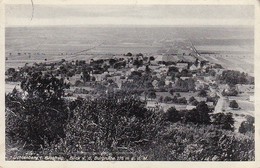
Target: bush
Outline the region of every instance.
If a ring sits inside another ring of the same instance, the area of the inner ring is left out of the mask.
[[[229,107],[234,108],[232,109],[237,109],[239,107],[237,102],[235,101],[237,100],[232,100],[229,105]]]
[[[194,124],[188,124],[174,123],[159,133],[158,137],[160,144],[155,144],[150,147],[148,152],[149,154],[148,160],[154,159],[158,161],[160,160],[189,161],[238,161],[253,160],[255,159],[254,154],[254,140],[253,135],[244,136],[228,131],[224,130],[220,130],[212,126],[197,126]]]
[[[13,92],[8,94],[5,98],[6,112],[6,136],[12,141],[19,141],[23,142],[26,146],[30,146],[33,148],[38,148],[46,142],[50,143],[51,142],[56,140],[60,137],[64,137],[65,135],[63,129],[69,114],[69,109],[67,103],[63,98],[64,94],[64,90],[67,86],[62,79],[58,79],[52,76],[44,75],[40,72],[32,73],[32,76],[26,80],[21,83],[22,93],[17,92],[17,90],[13,90]]]
[[[203,109],[207,110],[203,103],[193,110],[188,114],[195,114],[189,118],[196,120],[195,124],[191,123],[182,123],[176,121],[183,118],[182,113],[171,107],[166,113],[164,117],[161,116],[162,112],[158,113],[147,110],[144,103],[132,97],[126,96],[117,97],[116,95],[111,97],[101,97],[95,100],[85,100],[80,98],[70,103],[68,106],[72,112],[64,127],[65,136],[60,137],[58,141],[43,145],[41,150],[33,151],[24,150],[24,148],[20,148],[16,152],[7,148],[6,154],[7,160],[72,160],[76,161],[83,160],[129,160],[174,161],[239,161],[254,160],[254,137],[251,133],[243,135],[220,129],[212,125],[205,125],[196,123],[201,119],[199,116]],[[19,133],[26,133],[25,127],[20,127]],[[162,118],[172,121],[177,123],[167,123],[163,122]],[[14,131],[17,127],[7,127]],[[7,138],[9,141],[10,136],[9,132]],[[20,93],[14,92],[18,97]],[[50,128],[55,127],[54,123]],[[29,135],[28,139],[33,138]],[[57,118],[56,122],[60,123]]]
[[[178,98],[177,101],[178,104],[187,104],[187,101],[185,97],[180,97],[182,98]]]
[[[131,146],[141,145],[141,141],[145,144],[150,142],[156,135],[161,125],[161,117],[150,111],[145,108],[145,104],[140,101],[130,97],[119,98],[115,97],[106,97],[93,100],[84,100],[82,105],[76,107],[73,113],[73,116],[65,128],[66,136],[59,144],[61,148],[57,149],[63,151],[68,148],[69,152],[78,152],[82,151],[95,152],[109,151],[112,152],[116,150],[120,147],[126,146],[130,147]],[[66,144],[70,144],[69,148]],[[80,148],[75,148],[76,145]]]
[[[238,91],[234,88],[232,88],[232,89],[226,92],[225,90],[222,91],[222,95],[225,96],[237,96],[238,95]]]
[[[166,121],[175,122],[177,122],[181,120],[181,114],[180,116],[179,111],[177,111],[175,107],[172,107],[170,108],[166,111],[165,116],[164,115]]]
[[[49,143],[53,141],[57,140],[61,137],[65,137],[64,126],[68,117],[69,111],[67,107],[67,103],[63,99],[59,99],[51,98],[48,100],[43,100],[42,98],[38,97],[23,99],[15,93],[11,93],[6,96],[6,135],[10,141],[15,142],[20,142],[24,144],[25,148],[29,147],[33,149],[36,149],[45,144],[45,142]]]
[[[226,70],[224,71],[223,71],[221,75],[217,78],[221,83],[232,85],[241,84],[252,84],[254,81],[255,80],[251,78],[253,77],[247,76],[249,75],[243,72],[242,73],[238,71],[230,70]]]
[[[80,86],[84,86],[84,83],[82,81],[78,80],[77,80],[74,85],[75,86],[79,87]]]
[[[125,53],[125,56],[130,56],[134,55],[130,52],[129,51],[126,55]]]
[[[195,100],[191,102],[191,105],[196,106],[200,103],[195,99]]]
[[[193,96],[189,98],[189,101],[190,103],[194,101],[195,100],[196,100]]]
[[[234,119],[232,113],[226,113],[228,114],[220,113],[216,113],[218,114],[213,114],[212,116],[213,120],[212,123],[222,129],[230,130],[233,131],[234,129]]]
[[[239,128],[239,132],[241,133],[245,133],[249,132],[254,133],[255,129],[254,124],[254,117],[250,116],[246,116],[246,118],[247,120],[242,122]]]
[[[207,95],[206,89],[205,91],[204,89],[202,90],[198,93],[198,96],[202,97],[206,97]]]
[[[172,102],[172,98],[168,96],[167,95],[164,99],[165,104],[166,103],[168,103]]]

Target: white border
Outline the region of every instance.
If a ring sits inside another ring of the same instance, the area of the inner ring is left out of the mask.
[[[127,167],[131,168],[138,167],[183,167],[187,168],[194,167],[211,167],[215,168],[224,167],[240,168],[244,167],[251,168],[255,167],[259,167],[260,155],[259,156],[260,147],[257,142],[260,142],[260,131],[259,127],[260,121],[260,96],[259,92],[260,88],[260,74],[258,74],[260,67],[259,63],[260,61],[260,37],[260,26],[260,20],[259,16],[260,12],[260,0],[189,0],[120,0],[73,0],[33,0],[34,4],[57,4],[61,5],[78,4],[86,4],[104,5],[108,4],[119,5],[132,5],[151,4],[194,5],[255,5],[255,55],[254,60],[255,72],[254,70],[255,78],[255,120],[256,130],[255,134],[256,150],[256,160],[247,162],[188,162],[182,161],[183,162],[166,161],[151,161],[147,162],[141,161],[130,162],[132,161],[122,162],[111,162],[107,161],[103,162],[95,161],[58,161],[54,162],[48,161],[5,161],[5,140],[4,142],[5,133],[4,135],[5,127],[4,123],[5,117],[4,103],[5,83],[4,85],[5,56],[4,47],[5,49],[4,41],[5,43],[4,36],[5,27],[4,6],[6,4],[31,4],[31,0],[0,0],[0,47],[1,58],[0,65],[0,73],[1,77],[0,90],[0,95],[1,99],[0,104],[1,109],[0,116],[1,120],[0,125],[0,132],[1,136],[0,141],[0,167],[28,167],[32,168],[49,167],[49,168],[56,167],[70,167],[74,166],[81,167],[104,167],[108,168],[113,167]]]

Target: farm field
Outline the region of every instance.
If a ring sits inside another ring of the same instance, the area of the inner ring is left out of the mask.
[[[237,70],[243,72],[245,72],[252,76],[254,76],[254,60],[253,55],[249,55],[233,54],[226,54],[222,53],[224,54],[205,54],[201,56],[205,58],[205,59],[211,62],[216,63],[221,65],[226,69]]]
[[[6,30],[6,45],[5,49],[6,57],[6,67],[15,67],[22,66],[26,63],[42,62],[43,61],[53,61],[62,59],[71,60],[81,59],[88,60],[96,57],[100,58],[100,55],[122,55],[128,52],[135,54],[140,53],[147,55],[165,54],[159,50],[174,51],[167,54],[176,54],[175,51],[182,54],[182,48],[187,48],[187,39],[192,39],[195,47],[200,51],[207,51],[219,53],[219,56],[209,55],[202,55],[210,61],[216,61],[213,57],[216,57],[218,63],[225,64],[222,66],[235,65],[242,66],[240,54],[245,57],[243,60],[249,61],[250,65],[246,68],[241,67],[246,70],[249,68],[250,74],[252,70],[253,56],[252,57],[253,50],[252,46],[253,40],[253,28],[211,27],[127,27],[66,27],[46,27],[42,28],[38,27],[12,28],[8,27]],[[165,61],[173,61],[181,57],[170,55],[162,58]],[[185,56],[180,58],[189,62],[192,57]],[[228,53],[228,58],[221,58]]]

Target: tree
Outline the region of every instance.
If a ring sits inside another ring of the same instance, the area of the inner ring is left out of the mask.
[[[150,73],[151,71],[151,70],[147,64],[145,70],[146,73]]]
[[[201,103],[200,101],[196,107],[197,112],[198,110],[198,123],[202,123],[206,124],[210,122],[209,111],[210,113],[210,111],[206,103],[204,102],[206,101],[202,101]]]
[[[109,63],[111,67],[112,66],[118,61],[116,60],[112,58],[113,59],[109,59]]]
[[[174,89],[170,89],[169,92],[172,96],[174,93]]]
[[[143,66],[143,60],[135,59],[133,63],[133,65],[137,66],[137,68]]]
[[[181,120],[181,117],[179,113],[176,109],[175,107],[171,107],[166,111],[165,116],[166,121],[175,122],[177,122]]]
[[[254,132],[255,130],[254,124],[255,120],[254,122],[254,117],[250,116],[246,116],[246,118],[247,120],[242,122],[239,128],[239,132],[241,133]]]
[[[156,94],[154,90],[152,90],[148,92],[148,98],[155,99],[156,98]]]
[[[217,78],[221,83],[225,83],[231,85],[241,84],[245,84],[250,83],[248,74],[245,74],[243,71],[242,73],[238,71],[230,70],[227,70],[223,71],[221,75]]]
[[[176,93],[177,98],[178,97],[181,97],[180,93]]]
[[[198,58],[197,58],[194,63],[194,64],[197,68],[199,64],[199,62]]]
[[[207,95],[207,94],[206,90],[203,89],[199,91],[198,96],[202,97],[206,97]]]
[[[40,72],[33,72],[28,78],[21,82],[21,88],[23,93],[19,95],[16,91],[7,95],[6,96],[6,134],[9,139],[16,142],[23,142],[26,147],[30,146],[34,149],[45,145],[46,142],[49,143],[57,140],[65,136],[64,127],[69,116],[70,109],[68,108],[67,103],[63,98],[64,94],[64,90],[67,86],[63,79],[58,79],[50,75],[45,75]],[[22,94],[27,96],[22,97]]]
[[[143,57],[143,54],[142,53],[138,53],[137,55],[136,53],[136,56],[140,56]]]
[[[233,131],[234,129],[234,121],[233,114],[231,113],[223,114],[225,113],[219,113],[212,115],[213,120],[212,123],[213,124],[219,127],[219,128]]]
[[[137,142],[144,140],[152,140],[157,133],[158,127],[160,127],[160,117],[151,111],[147,110],[144,103],[124,93],[124,97],[112,96],[100,97],[94,100],[84,100],[82,104],[75,108],[73,116],[70,121],[67,125],[65,129],[67,133],[73,133],[73,136],[67,136],[65,140],[67,140],[67,144],[74,146],[78,144],[86,147],[89,151],[100,152],[105,149],[109,151],[113,151],[117,147],[121,147],[125,145],[135,144]]]
[[[196,100],[193,96],[189,98],[189,102],[191,103],[192,101]]]
[[[174,66],[170,67],[169,68],[167,74],[169,75],[173,75],[178,72],[179,72],[179,69],[176,67],[172,67]]]
[[[160,88],[164,88],[165,84],[165,81],[163,80],[159,80],[158,83],[158,87]]]
[[[238,92],[234,87],[232,88],[228,91],[223,90],[222,93],[223,96],[237,96],[238,94]]]
[[[178,98],[177,102],[180,104],[187,104],[187,101],[185,97],[180,97],[182,98]]]
[[[5,74],[9,76],[12,76],[15,72],[16,70],[13,68],[8,68]]]
[[[150,56],[149,59],[150,61],[154,61],[156,59],[152,56]]]
[[[21,83],[21,88],[22,90],[27,92],[30,97],[39,97],[45,100],[48,99],[52,98],[57,99],[61,99],[61,98],[64,94],[64,89],[70,88],[69,87],[69,85],[65,83],[63,78],[59,79],[54,77],[53,75],[47,74],[42,74],[42,72],[34,72],[26,79],[24,79]]]
[[[133,53],[129,52],[124,56],[132,56],[132,54]]]
[[[91,77],[88,71],[83,71],[83,76],[82,76],[84,83],[90,81]]]
[[[172,74],[171,76],[171,80],[174,81],[175,81],[175,74]]]
[[[191,105],[196,106],[200,103],[195,99],[195,100],[191,102]]]
[[[172,100],[172,98],[168,96],[167,96],[164,98],[164,102],[167,103],[171,102]]]
[[[158,101],[161,103],[163,102],[163,96],[160,96]]]
[[[229,107],[231,107],[233,109],[237,109],[239,106],[237,102],[235,101],[237,100],[232,100],[229,105]]]

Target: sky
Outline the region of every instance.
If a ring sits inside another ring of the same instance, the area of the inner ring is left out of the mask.
[[[61,25],[74,26],[84,26],[107,25],[119,26],[123,25],[142,26],[150,25],[159,26],[238,26],[250,26],[254,25],[254,6],[244,5],[44,5],[40,4],[34,5],[34,11],[31,4],[13,5],[9,4],[5,6],[5,22],[7,27],[24,26],[57,26]]]

